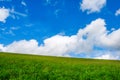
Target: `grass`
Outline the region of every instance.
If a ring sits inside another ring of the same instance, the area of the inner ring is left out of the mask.
[[[120,61],[116,60],[106,60],[88,59],[70,58],[55,57],[43,56],[30,55],[22,54],[20,54],[4,53],[0,53],[0,80],[120,80]]]

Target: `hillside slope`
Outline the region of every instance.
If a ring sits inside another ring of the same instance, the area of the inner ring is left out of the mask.
[[[0,53],[0,80],[120,80],[120,61],[114,60],[102,60],[88,59],[70,58],[55,57],[43,56],[30,55],[20,54],[2,53]]]

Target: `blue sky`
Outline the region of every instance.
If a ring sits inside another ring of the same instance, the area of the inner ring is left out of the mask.
[[[43,55],[63,56],[80,57],[90,58],[113,59],[120,59],[120,45],[116,43],[118,42],[119,44],[120,40],[119,36],[120,34],[120,4],[119,6],[120,1],[118,0],[91,0],[93,1],[87,0],[29,0],[0,0],[0,50],[2,51],[24,53],[33,53]],[[90,35],[94,35],[92,34],[88,35],[89,33],[90,32],[96,34],[98,33],[93,30],[97,30],[96,28],[88,30],[87,27],[96,25],[96,24],[102,28],[99,29],[102,29],[106,28],[102,33],[95,37],[91,39]],[[17,49],[21,47],[22,46],[26,46],[19,50]],[[28,49],[28,51],[24,51],[24,49]],[[108,40],[109,43],[106,43],[106,40]],[[23,45],[19,46],[19,43],[20,44],[24,44]],[[36,51],[33,51],[35,48],[36,47]],[[76,37],[77,35],[77,40],[75,41]],[[81,39],[84,42],[80,42]],[[87,36],[87,39],[83,39],[86,37]],[[41,48],[39,49],[37,51],[37,48]],[[105,35],[104,37],[103,39],[103,35]],[[88,38],[89,36],[90,38],[89,40]],[[66,49],[66,45],[68,46]],[[15,47],[20,46],[18,48]],[[24,45],[25,43],[27,46]],[[23,50],[24,52],[20,51]],[[79,30],[82,29],[82,31]],[[77,45],[75,46],[72,45]]]

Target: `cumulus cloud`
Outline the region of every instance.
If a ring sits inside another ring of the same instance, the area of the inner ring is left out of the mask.
[[[5,48],[4,46],[3,48],[3,44],[0,44],[0,52],[3,52]]]
[[[82,3],[80,3],[80,7],[83,12],[86,11],[87,11],[87,15],[88,14],[95,12],[100,12],[100,11],[106,4],[106,0],[82,0]]]
[[[120,9],[118,9],[115,14],[115,16],[116,16],[120,15]]]
[[[120,34],[120,29],[119,29],[117,30],[116,30],[109,34],[105,34],[100,37],[100,43],[105,47],[111,50],[120,50],[120,44],[117,43],[120,43],[120,37],[118,37]]]
[[[5,23],[7,18],[10,14],[9,13],[9,9],[7,9],[3,7],[4,8],[0,8],[0,22],[1,22]]]
[[[5,47],[5,51],[8,52],[12,52],[25,53],[37,53],[35,51],[38,47],[38,42],[36,40],[32,40],[26,41],[27,40],[23,40],[19,41],[15,41],[11,44]]]
[[[8,45],[0,47],[1,51],[10,52],[24,53],[44,55],[61,56],[70,56],[71,53],[75,55],[85,53],[94,53],[95,47],[102,48],[104,48],[107,51],[102,54],[100,55],[103,55],[97,58],[111,58],[113,59],[112,55],[115,55],[114,52],[119,51],[120,51],[120,44],[117,43],[120,43],[120,37],[118,37],[120,34],[120,29],[116,30],[115,30],[110,33],[109,32],[106,28],[106,24],[104,19],[99,18],[93,21],[84,28],[83,29],[79,29],[78,33],[74,35],[69,36],[57,35],[51,37],[44,40],[43,43],[43,44],[38,45],[38,41],[34,40],[34,39],[26,41],[28,40],[26,40],[14,41],[14,42]],[[112,51],[114,51],[108,55],[107,53],[109,52],[106,52],[111,50]],[[117,56],[119,56],[120,55],[118,52]],[[95,53],[98,54],[100,53]],[[100,52],[102,53],[102,51]]]

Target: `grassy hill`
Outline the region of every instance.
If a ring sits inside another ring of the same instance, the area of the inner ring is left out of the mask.
[[[20,54],[1,53],[0,53],[0,80],[120,80],[120,61],[114,60],[102,60],[88,59],[70,58],[55,57],[43,56],[30,55]]]

